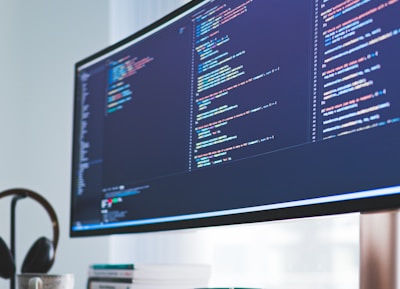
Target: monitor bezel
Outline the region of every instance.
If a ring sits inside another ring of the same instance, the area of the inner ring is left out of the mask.
[[[113,228],[80,230],[73,230],[73,189],[75,180],[72,174],[71,181],[71,193],[70,216],[69,233],[70,237],[80,237],[99,236],[119,234],[156,232],[221,226],[265,222],[303,218],[362,212],[369,212],[385,210],[396,209],[400,207],[400,191],[395,194],[354,199],[319,203],[306,205],[256,211],[237,214],[222,215],[204,218],[188,219],[176,221],[154,223],[141,225],[127,226],[121,226]],[[80,67],[94,60],[118,49],[130,43],[143,36],[202,3],[211,0],[192,0],[158,20],[127,37],[75,63],[74,92],[76,94],[78,82],[76,78]],[[75,111],[77,111],[79,106],[76,99],[74,99],[73,135],[76,130],[79,126]],[[72,140],[73,151],[72,154],[72,165],[78,149],[74,140]]]

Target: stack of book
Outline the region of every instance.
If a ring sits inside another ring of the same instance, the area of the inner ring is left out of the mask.
[[[203,287],[207,287],[211,272],[210,266],[201,264],[185,264],[164,265],[140,264],[136,265],[130,264],[94,264],[89,267],[88,284],[87,289],[189,289]]]
[[[89,266],[88,275],[87,289],[132,289],[133,277],[134,264],[94,264]]]

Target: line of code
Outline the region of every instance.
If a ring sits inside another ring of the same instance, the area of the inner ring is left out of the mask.
[[[217,5],[193,18],[195,38],[194,42],[196,55],[198,59],[194,75],[196,82],[194,104],[194,133],[193,152],[194,168],[201,168],[222,163],[233,160],[232,152],[241,150],[247,147],[274,140],[274,133],[258,133],[246,139],[240,136],[244,121],[253,115],[273,109],[279,104],[275,98],[261,103],[256,101],[250,108],[243,109],[241,104],[242,100],[232,96],[233,91],[246,87],[252,83],[265,78],[279,72],[280,66],[270,68],[253,76],[245,78],[246,70],[246,64],[243,58],[247,52],[246,47],[232,44],[234,40],[230,28],[225,29],[227,24],[239,20],[247,14],[248,10],[252,8],[252,0],[247,0],[231,8],[228,4]]]
[[[391,124],[400,121],[400,113],[394,112],[391,108],[394,96],[385,78],[390,71],[390,59],[392,55],[388,48],[391,42],[400,36],[400,27],[396,22],[382,21],[396,10],[394,6],[399,6],[398,0],[382,1],[359,0],[355,1],[347,0],[330,7],[330,1],[326,1],[321,6],[321,19],[323,23],[322,39],[322,92],[320,97],[321,105],[320,113],[321,117],[322,139],[327,139],[363,131],[374,128]]]
[[[117,111],[123,109],[125,103],[132,100],[132,94],[131,85],[128,80],[133,76],[138,73],[138,71],[146,67],[147,64],[154,60],[152,57],[147,57],[140,59],[136,57],[125,56],[117,61],[114,61],[109,64],[109,88],[107,98],[107,113],[112,113]]]

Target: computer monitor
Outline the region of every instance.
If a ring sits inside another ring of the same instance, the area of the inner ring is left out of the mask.
[[[400,80],[400,60],[398,56],[400,44],[399,0],[354,1],[337,0],[195,0],[129,37],[76,63],[75,68],[75,94],[72,170],[70,233],[72,237],[192,228],[394,208],[400,206]]]

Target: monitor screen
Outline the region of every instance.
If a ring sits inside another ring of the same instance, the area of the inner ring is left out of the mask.
[[[82,236],[177,229],[252,222],[392,208],[400,206],[400,19],[400,4],[398,0],[204,0],[191,2],[135,34],[76,63],[72,171],[70,236]]]

